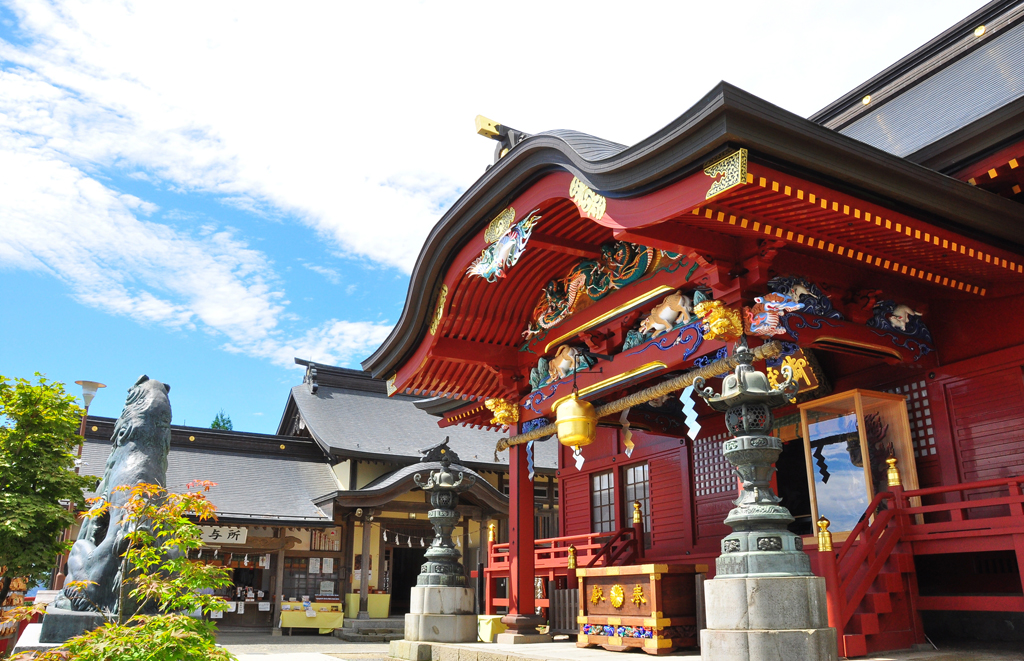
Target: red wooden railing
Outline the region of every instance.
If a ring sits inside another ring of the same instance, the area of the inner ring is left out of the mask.
[[[841,655],[854,654],[844,646],[844,633],[872,586],[898,546],[903,542],[915,555],[970,550],[965,540],[983,541],[984,550],[1015,549],[1015,536],[1024,536],[1024,476],[1010,478],[906,491],[899,486],[893,486],[873,499],[860,523],[854,528],[838,553],[824,552],[819,555],[820,568],[826,580],[830,626],[837,628]],[[1024,612],[1024,597],[1014,596],[958,597],[925,597],[910,593],[909,600],[914,610],[991,610]],[[958,499],[938,504],[922,505],[912,504],[917,499],[948,494]],[[989,491],[1006,489],[1006,494],[970,499],[970,492]],[[889,508],[879,510],[884,502]]]
[[[535,578],[544,578],[542,594],[537,594],[536,607],[549,608],[547,588],[549,581],[563,579],[568,587],[575,587],[575,570],[569,568],[569,553],[575,553],[576,567],[591,567],[633,564],[644,557],[644,534],[642,522],[613,533],[593,533],[535,540],[534,547]],[[495,614],[498,607],[508,607],[509,599],[496,597],[498,579],[510,578],[509,543],[488,542],[488,564],[484,571],[486,614]]]

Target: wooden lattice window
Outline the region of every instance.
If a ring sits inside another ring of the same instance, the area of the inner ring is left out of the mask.
[[[611,471],[591,475],[591,530],[595,533],[613,532],[616,530],[615,511],[614,476]]]

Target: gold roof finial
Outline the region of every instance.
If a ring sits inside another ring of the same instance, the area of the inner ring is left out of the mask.
[[[816,524],[819,528],[818,537],[818,552],[830,552],[833,550],[832,541],[832,535],[829,531],[830,520],[823,516],[820,516]]]

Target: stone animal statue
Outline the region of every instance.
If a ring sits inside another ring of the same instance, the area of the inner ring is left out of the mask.
[[[755,307],[743,309],[747,324],[747,332],[758,335],[769,336],[784,334],[787,330],[780,326],[780,318],[786,313],[802,309],[805,306],[786,294],[782,293],[770,293],[762,297],[755,297]]]
[[[126,529],[122,508],[116,507],[127,502],[129,494],[115,488],[145,483],[165,486],[168,454],[171,436],[171,409],[168,396],[170,386],[142,375],[129,390],[124,408],[114,427],[111,450],[102,479],[95,492],[100,501],[93,505],[94,510],[105,500],[115,506],[100,516],[85,518],[69,556],[67,581],[88,581],[93,582],[82,591],[66,587],[53,602],[57,608],[78,611],[93,611],[118,613],[122,563],[121,555],[127,550]]]
[[[691,322],[693,307],[692,299],[677,290],[668,296],[658,305],[651,309],[650,313],[640,324],[640,333],[645,335],[653,331],[652,338],[667,332],[680,322],[684,324]]]

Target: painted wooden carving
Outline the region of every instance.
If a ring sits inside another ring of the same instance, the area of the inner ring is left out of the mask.
[[[550,360],[542,357],[538,361],[538,365],[531,372],[530,379],[531,389],[535,390],[548,384],[557,381],[573,374],[577,371],[591,367],[595,361],[588,356],[584,348],[561,345],[556,349],[556,353]]]
[[[620,289],[643,276],[655,261],[655,252],[652,248],[626,242],[603,243],[599,260],[584,259],[576,263],[564,277],[550,281],[545,287],[532,315],[531,320],[522,336],[529,338],[555,325],[575,312],[585,309],[611,292]]]
[[[650,334],[650,337],[656,337],[674,328],[678,323],[685,324],[690,322],[693,310],[692,299],[677,290],[662,300],[660,304],[653,308],[650,313],[641,323],[639,329],[640,333],[644,335]]]
[[[873,317],[867,322],[868,326],[882,330],[893,331],[931,343],[932,339],[929,330],[921,321],[922,313],[917,311],[905,304],[897,304],[891,300],[883,300],[875,303],[873,307]]]
[[[771,291],[786,295],[794,301],[801,304],[804,312],[828,318],[843,320],[844,316],[834,308],[831,301],[819,286],[802,278],[793,276],[779,276],[768,281],[768,286]]]
[[[505,276],[508,269],[515,265],[524,252],[534,227],[541,218],[537,209],[530,213],[526,218],[512,226],[493,243],[483,250],[480,256],[467,269],[467,275],[481,277],[492,283]]]
[[[780,318],[787,313],[803,309],[804,305],[796,301],[787,294],[775,292],[762,297],[755,297],[755,307],[743,307],[747,333],[756,335],[769,336],[780,335],[786,333],[786,329],[780,325]]]
[[[694,298],[695,302],[694,311],[702,320],[703,340],[712,340],[729,341],[736,340],[744,334],[744,328],[738,311],[727,307],[720,301],[707,299],[699,289]]]

